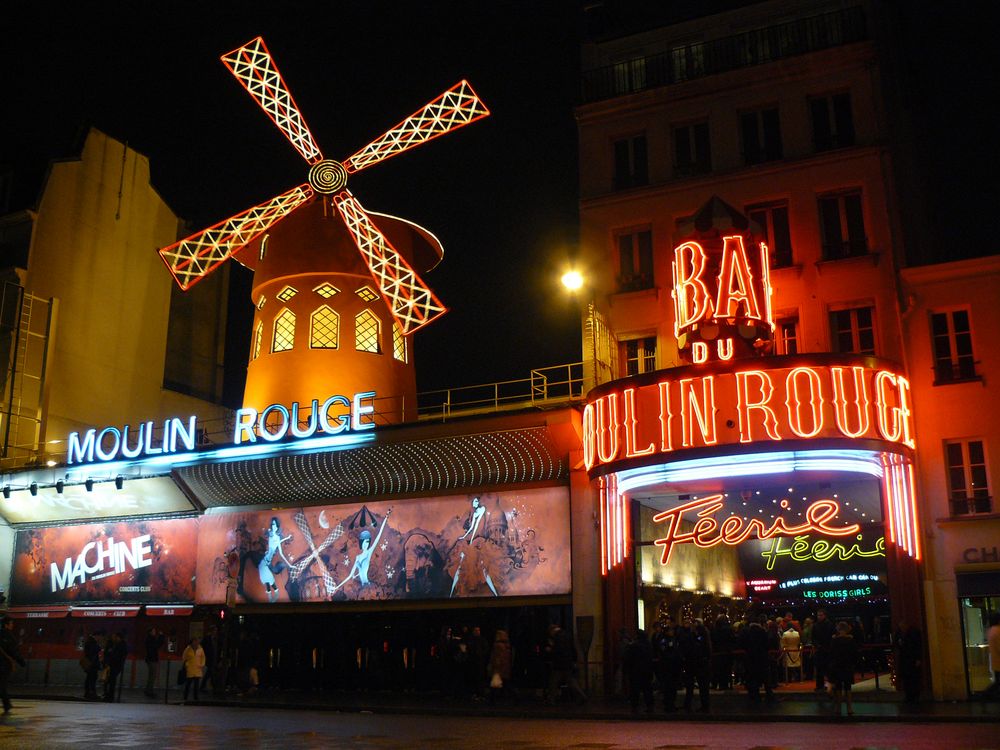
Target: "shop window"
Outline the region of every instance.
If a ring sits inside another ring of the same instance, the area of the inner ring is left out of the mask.
[[[796,317],[786,317],[775,320],[775,331],[774,335],[775,347],[775,353],[782,355],[793,355],[799,353],[799,346],[798,342],[799,336],[798,330],[799,322]]]
[[[834,311],[830,313],[831,337],[834,351],[840,353],[875,354],[874,311],[872,307],[860,307]]]
[[[849,93],[840,93],[834,95],[809,99],[815,151],[822,151],[854,145],[855,137],[850,95]]]
[[[396,360],[404,363],[407,361],[406,352],[406,339],[399,325],[396,323],[393,324],[393,355]]]
[[[260,356],[262,344],[263,327],[263,323],[262,321],[257,324],[255,329],[251,360],[255,360]]]
[[[276,296],[276,298],[283,302],[286,302],[292,298],[297,294],[297,289],[291,286],[285,286]]]
[[[324,282],[313,289],[314,292],[325,299],[327,299],[337,294],[340,290],[331,284]]]
[[[656,337],[647,337],[623,341],[621,345],[625,367],[625,376],[631,376],[656,370]]]
[[[625,292],[651,288],[653,284],[653,257],[651,231],[647,229],[621,233],[616,236],[616,241],[619,259],[619,272],[617,280],[618,292]]]
[[[365,302],[371,302],[378,299],[378,295],[367,285],[356,290],[355,294]]]
[[[981,440],[947,442],[945,447],[949,492],[950,510],[951,516],[963,516],[987,513],[992,512],[992,501],[989,490],[987,476],[984,445]]]
[[[312,313],[310,320],[310,349],[337,349],[339,345],[339,329],[340,315],[324,304]]]
[[[931,329],[936,385],[968,380],[977,378],[971,335],[969,310],[957,310],[948,312],[931,313]]]
[[[791,244],[787,201],[777,202],[747,206],[745,212],[749,218],[760,226],[769,249],[772,268],[786,267],[792,265],[793,259]]]
[[[644,134],[614,141],[613,147],[614,167],[613,190],[621,190],[648,184],[647,151],[646,137]]]
[[[740,113],[740,123],[744,161],[748,165],[757,164],[781,159],[783,155],[778,108],[769,108],[754,111]]]
[[[296,318],[295,314],[291,311],[287,309],[283,309],[274,320],[274,325],[271,352],[273,353],[291,350],[294,345],[294,338]]]
[[[380,334],[381,322],[374,313],[368,310],[363,310],[355,316],[355,328],[356,350],[377,353],[381,353],[380,340]]]
[[[693,124],[675,127],[673,131],[674,153],[674,171],[677,176],[704,174],[711,171],[711,154],[708,122],[702,122]]]
[[[867,255],[868,249],[863,216],[861,190],[831,195],[821,196],[818,200],[823,260],[829,260]]]

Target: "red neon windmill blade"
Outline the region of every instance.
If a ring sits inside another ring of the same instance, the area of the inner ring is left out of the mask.
[[[489,115],[488,111],[467,81],[460,81],[343,162],[324,159],[262,38],[258,37],[221,57],[224,63],[310,166],[307,183],[159,251],[181,288],[186,290],[278,221],[317,195],[330,195],[402,332],[406,336],[447,311],[430,289],[381,232],[346,186],[347,176]]]

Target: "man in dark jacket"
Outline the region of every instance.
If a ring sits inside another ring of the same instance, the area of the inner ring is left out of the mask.
[[[824,610],[819,610],[812,631],[812,640],[814,648],[815,682],[815,690],[825,692],[825,678],[828,670],[829,650],[834,634],[834,624],[828,619]]]
[[[629,682],[629,696],[632,712],[637,714],[639,709],[640,693],[644,700],[647,714],[653,711],[653,662],[654,656],[652,647],[643,630],[639,630],[636,639],[632,641],[626,649],[623,658],[623,667]]]
[[[25,662],[20,653],[16,637],[14,635],[14,621],[9,617],[4,617],[0,626],[0,698],[2,702],[4,715],[9,713],[12,707],[8,692],[8,681],[16,666],[25,666]]]
[[[553,624],[549,627],[548,638],[545,648],[545,655],[550,667],[550,676],[547,697],[547,701],[550,705],[554,703],[561,686],[566,684],[577,702],[582,703],[587,700],[586,695],[580,687],[575,675],[577,656],[576,648],[571,635],[557,625]]]
[[[84,698],[88,700],[97,700],[98,696],[96,688],[97,679],[101,664],[101,647],[96,636],[102,633],[88,635],[85,641],[83,651],[83,658],[86,662],[85,677],[85,691]]]
[[[698,686],[701,712],[708,712],[709,706],[712,648],[711,634],[701,619],[697,618],[693,622],[687,621],[681,631],[681,650],[684,664],[685,694],[684,707],[686,711],[690,711],[692,707],[695,682]]]
[[[773,701],[773,688],[769,673],[771,658],[769,651],[768,635],[763,625],[757,621],[751,621],[742,630],[740,634],[740,644],[745,653],[744,658],[745,680],[749,701],[758,703],[760,699],[760,686],[764,686],[768,702]]]
[[[159,668],[159,652],[165,643],[165,635],[155,628],[151,628],[145,640],[145,661],[147,668],[147,680],[144,693],[147,697],[154,698],[157,696],[155,691]]]
[[[125,666],[127,655],[127,645],[122,634],[114,633],[110,636],[108,644],[105,649],[105,664],[108,668],[108,676],[105,686],[104,702],[112,702],[117,701],[116,690],[117,684]]]
[[[676,710],[676,699],[682,676],[682,658],[680,642],[674,621],[668,617],[664,627],[655,638],[653,644],[657,680],[663,693],[664,709],[668,713]]]

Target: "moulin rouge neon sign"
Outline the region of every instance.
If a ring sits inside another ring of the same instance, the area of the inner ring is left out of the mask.
[[[765,369],[750,367],[704,375],[698,366],[672,369],[667,377],[643,383],[631,378],[593,398],[585,407],[583,417],[584,462],[587,470],[608,469],[621,461],[658,460],[661,455],[685,449],[739,443],[772,442],[826,438],[868,439],[914,447],[910,385],[906,378],[887,368],[860,365],[850,366],[822,364],[822,356],[812,358],[817,364]]]
[[[666,566],[675,545],[691,543],[700,548],[709,548],[722,544],[735,547],[753,536],[763,541],[782,536],[795,536],[816,533],[828,536],[843,537],[858,535],[861,526],[856,523],[839,526],[831,525],[839,517],[840,507],[838,501],[826,499],[814,501],[804,511],[804,522],[792,526],[780,515],[770,525],[759,519],[730,515],[720,523],[714,515],[724,507],[723,495],[716,494],[679,505],[655,515],[652,520],[656,523],[666,523],[667,528],[664,536],[654,541],[655,545],[662,547],[661,564]],[[689,531],[681,531],[681,522],[684,514],[695,510],[697,519]],[[788,508],[787,502],[782,502],[783,510]]]

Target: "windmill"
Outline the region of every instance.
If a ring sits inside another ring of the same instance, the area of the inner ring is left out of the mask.
[[[415,400],[415,381],[407,345],[410,335],[447,311],[414,266],[432,267],[442,257],[441,245],[431,233],[407,220],[367,211],[347,187],[349,176],[484,117],[490,113],[464,79],[341,162],[323,156],[261,37],[256,38],[220,58],[308,164],[306,182],[158,251],[180,288],[186,291],[231,258],[255,271],[252,297],[256,308],[244,405],[260,409],[271,403],[305,402],[330,395],[375,390],[381,397],[396,396],[411,409]],[[379,410],[386,421],[398,421],[407,415],[389,403]]]

